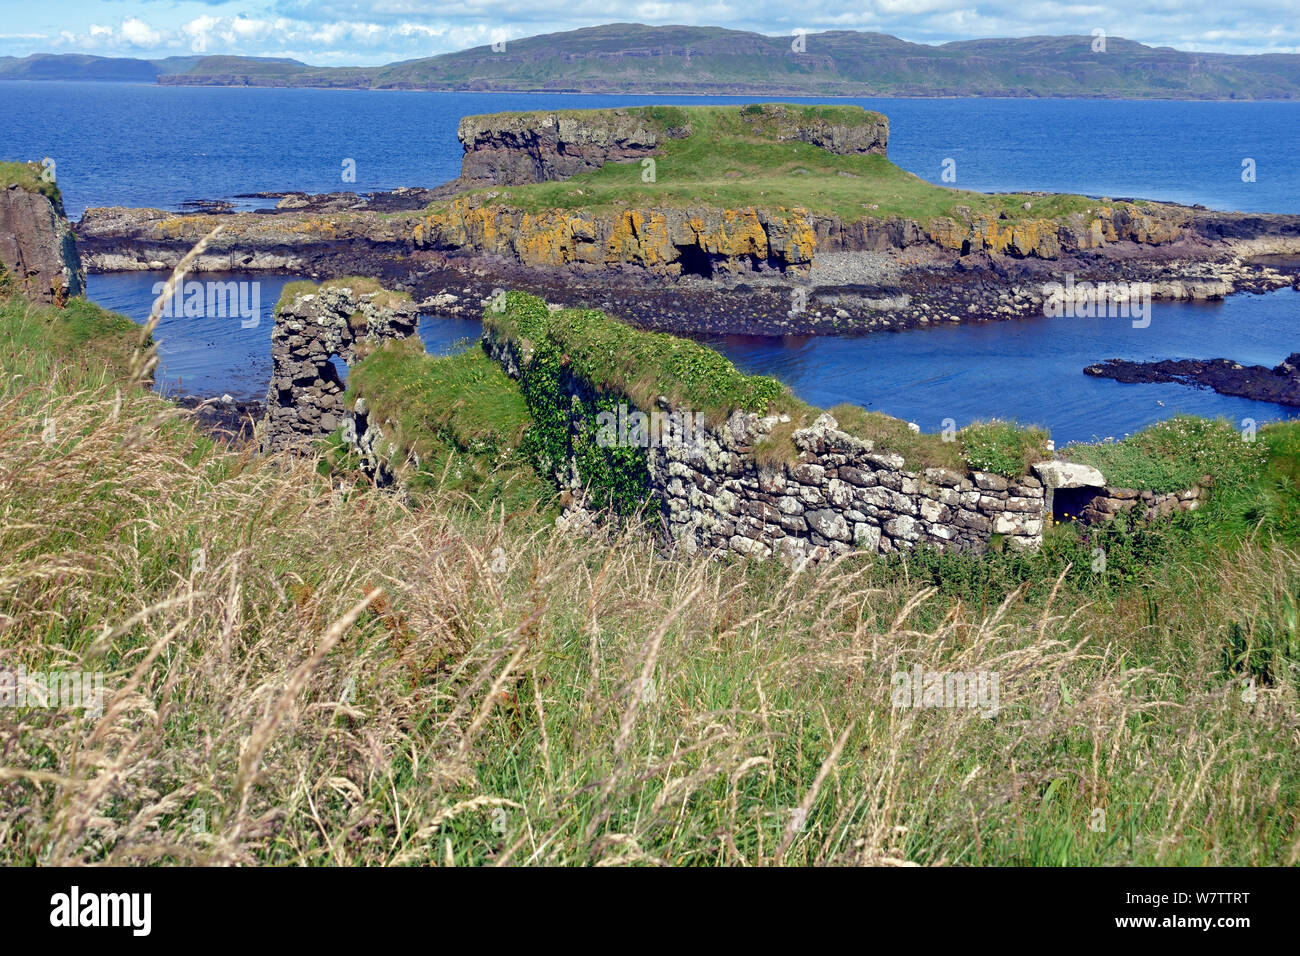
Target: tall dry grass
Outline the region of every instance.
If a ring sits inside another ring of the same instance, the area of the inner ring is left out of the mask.
[[[1017,593],[987,614],[853,559],[795,572],[780,565],[663,560],[633,528],[614,542],[559,534],[527,514],[507,516],[443,494],[416,511],[386,492],[332,487],[307,460],[263,459],[207,441],[170,405],[88,367],[62,366],[42,377],[22,372],[33,351],[7,348],[0,338],[0,667],[106,672],[104,715],[72,709],[0,708],[0,861],[19,864],[710,864],[1295,863],[1299,854],[1296,696],[1289,682],[1261,686],[1251,696],[1223,669],[1217,634],[1300,591],[1300,557],[1289,548],[1251,544],[1211,568],[1102,603],[1061,586],[1050,600],[1028,603]],[[999,673],[1000,712],[892,707],[891,674],[914,668]]]

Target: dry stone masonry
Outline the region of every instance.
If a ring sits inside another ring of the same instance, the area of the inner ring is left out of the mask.
[[[1044,530],[1053,520],[1102,521],[1138,506],[1149,518],[1196,508],[1208,477],[1191,490],[1162,495],[1108,486],[1102,473],[1086,465],[1050,460],[1034,464],[1031,474],[1011,478],[980,471],[962,473],[940,468],[908,470],[902,457],[840,430],[833,416],[823,412],[810,427],[793,431],[797,460],[766,466],[756,456],[757,445],[782,419],[737,411],[720,426],[705,424],[688,432],[677,426],[685,419],[659,400],[668,425],[645,451],[650,480],[648,497],[657,504],[671,545],[682,552],[728,552],[746,556],[819,559],[852,551],[887,553],[923,545],[982,553],[997,539],[1013,551],[1039,548]],[[581,526],[591,523],[575,459],[556,479],[568,491],[569,511],[562,520]],[[488,334],[483,346],[511,377],[519,378],[522,364],[517,344]],[[574,407],[594,394],[591,385],[566,372],[559,381],[563,404]],[[571,439],[583,433],[575,416],[570,425]]]
[[[793,432],[798,455],[796,463],[762,467],[753,456],[754,446],[779,420],[736,412],[721,429],[707,431],[702,441],[647,450],[653,486],[673,540],[685,550],[729,551],[749,556],[823,557],[853,550],[886,553],[928,543],[942,549],[985,551],[994,535],[1003,535],[1009,548],[1032,549],[1040,544],[1045,518],[1044,490],[1039,479],[1027,475],[1014,480],[983,472],[960,474],[944,469],[907,470],[901,457],[841,431],[832,415],[822,414],[811,427]]]
[[[344,424],[344,383],[331,359],[337,357],[350,367],[366,350],[386,340],[411,336],[417,330],[418,312],[414,303],[397,300],[387,291],[360,293],[347,286],[321,288],[317,292],[300,295],[277,309],[272,337],[272,379],[267,393],[263,449],[272,451],[290,448],[328,435]]]
[[[755,454],[756,445],[782,420],[738,411],[718,427],[706,423],[689,433],[669,427],[646,452],[650,480],[649,497],[657,502],[672,545],[688,553],[701,550],[756,556],[821,557],[857,550],[885,553],[927,543],[943,549],[986,550],[995,535],[1003,536],[1011,549],[1031,549],[1039,546],[1047,512],[1042,481],[1030,475],[1011,480],[981,471],[965,475],[943,469],[907,470],[901,457],[841,431],[832,415],[824,413],[809,427],[792,433],[798,456],[796,462],[762,466]],[[484,345],[512,378],[520,375],[520,358],[515,344],[487,336]],[[575,512],[581,515],[583,487],[575,464],[557,478],[571,493]],[[568,402],[590,395],[590,385],[566,374],[560,383]]]

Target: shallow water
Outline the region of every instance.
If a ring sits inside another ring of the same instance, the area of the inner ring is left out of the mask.
[[[676,103],[752,102],[755,98],[392,92],[161,87],[141,84],[7,82],[0,85],[9,108],[0,113],[0,159],[53,156],[70,215],[89,205],[152,205],[174,208],[186,200],[228,198],[258,190],[367,191],[438,184],[458,174],[461,152],[454,133],[462,115],[513,109]],[[1111,357],[1139,359],[1224,357],[1272,366],[1300,346],[1300,296],[1285,290],[1265,296],[1238,296],[1216,305],[1154,305],[1151,327],[1138,330],[1122,319],[1039,318],[846,338],[725,338],[710,341],[746,371],[777,375],[808,401],[825,407],[847,400],[915,421],[928,431],[978,418],[1007,417],[1049,426],[1058,442],[1119,436],[1178,411],[1262,420],[1296,414],[1294,410],[1175,385],[1123,385],[1082,375],[1083,366]],[[890,157],[905,168],[938,183],[945,158],[955,160],[959,187],[987,190],[1039,189],[1164,199],[1228,209],[1300,212],[1300,165],[1293,161],[1300,102],[1265,103],[1085,100],[871,98],[847,101],[884,111],[891,119]],[[250,329],[231,319],[165,319],[159,328],[161,389],[260,399],[269,380],[270,311],[287,276],[201,276],[260,282],[261,319]],[[158,273],[91,276],[90,298],[140,320],[147,315]],[[479,333],[478,322],[425,316],[419,333],[435,354]],[[341,179],[343,159],[356,160],[356,182]],[[1255,161],[1255,182],[1241,180],[1243,158]]]
[[[790,385],[801,398],[823,408],[847,401],[916,422],[926,431],[939,431],[948,417],[960,428],[975,419],[1006,418],[1047,426],[1058,442],[1119,437],[1178,412],[1262,421],[1296,416],[1300,411],[1174,384],[1127,385],[1083,375],[1084,366],[1112,357],[1138,359],[1227,357],[1245,364],[1275,365],[1300,345],[1300,293],[1287,289],[1264,295],[1237,295],[1217,304],[1153,304],[1149,328],[1136,329],[1124,318],[1037,318],[912,330],[848,338],[730,336],[705,340],[747,372],[774,375]],[[215,279],[260,281],[261,319],[256,327],[244,329],[238,319],[163,319],[156,333],[161,356],[159,388],[208,396],[229,393],[236,399],[263,398],[270,375],[271,311],[288,276],[259,276],[210,276]],[[154,284],[166,278],[165,273],[124,273],[89,277],[89,295],[94,301],[141,321],[148,316]],[[418,332],[431,354],[447,354],[480,336],[480,322],[422,314]]]
[[[156,381],[158,389],[168,394],[192,394],[210,397],[229,393],[236,400],[264,399],[270,378],[270,347],[274,308],[284,284],[304,277],[290,274],[204,273],[196,277],[202,281],[243,281],[256,285],[260,310],[254,319],[162,317],[155,331],[160,358]],[[88,276],[88,297],[98,304],[141,322],[146,321],[154,300],[156,284],[167,280],[168,272],[132,272]],[[422,315],[418,331],[430,354],[443,355],[464,347],[481,335],[481,322]]]

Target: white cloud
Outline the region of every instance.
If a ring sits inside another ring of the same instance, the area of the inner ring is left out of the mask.
[[[133,17],[128,17],[122,22],[121,29],[122,37],[131,45],[143,48],[153,48],[159,46],[163,39],[163,34],[153,28],[143,20]]]
[[[633,0],[622,13],[612,13],[607,0],[462,0],[453,6],[432,6],[425,0],[251,0],[246,14],[220,16],[226,4],[201,5],[200,0],[178,0],[170,5],[122,0],[150,16],[127,16],[112,26],[83,21],[70,27],[66,10],[57,17],[38,4],[6,19],[3,52],[30,52],[58,47],[113,53],[167,55],[200,45],[208,53],[297,57],[313,63],[370,65],[464,49],[504,37],[510,40],[619,20],[669,24],[718,25],[783,37],[796,27],[810,32],[843,29],[880,31],[925,44],[984,37],[1056,34],[1087,35],[1100,26],[1109,36],[1192,50],[1224,52],[1289,52],[1300,48],[1300,25],[1292,11],[1293,0],[1238,0],[1236,7],[1217,0],[1150,0],[1139,7],[1126,0],[1042,0],[1028,5],[1019,0],[802,0],[795,6],[784,0]]]

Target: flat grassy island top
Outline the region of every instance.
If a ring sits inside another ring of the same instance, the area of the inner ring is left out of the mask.
[[[854,106],[753,105],[744,106],[653,107],[639,111],[646,124],[665,132],[655,149],[652,181],[643,160],[613,162],[565,180],[471,191],[475,195],[532,213],[555,210],[602,214],[626,208],[711,206],[728,207],[802,208],[851,222],[867,218],[903,217],[926,223],[938,217],[966,215],[1034,219],[1055,218],[1097,207],[1097,200],[1075,195],[1009,194],[994,195],[936,186],[901,168],[879,153],[835,153],[812,143],[783,137],[782,126],[822,127],[837,126],[850,132],[887,122],[882,115]],[[581,120],[609,111],[560,111],[560,115]],[[672,137],[668,131],[689,129],[689,135]],[[785,114],[779,121],[770,112],[777,107]],[[530,114],[499,114],[516,118]]]

